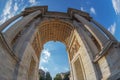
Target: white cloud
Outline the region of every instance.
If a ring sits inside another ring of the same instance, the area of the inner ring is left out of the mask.
[[[12,0],[9,0],[6,4],[6,5],[3,11],[3,15],[7,15],[11,13],[10,12],[12,4]]]
[[[40,67],[43,71],[47,72],[48,70],[48,68],[42,66]]]
[[[12,5],[12,0],[8,0],[6,3],[6,4],[3,10],[2,14],[0,18],[2,18],[0,20],[0,24],[4,23],[6,20],[14,16],[16,13],[18,9],[17,3],[14,4],[16,5]],[[12,9],[12,7],[13,7],[13,8]]]
[[[14,11],[17,11],[18,10],[18,6],[16,2],[14,6]]]
[[[51,54],[48,50],[44,49],[42,52],[41,62],[46,63],[47,63],[51,55]]]
[[[7,18],[5,17],[0,20],[0,25],[5,22]]]
[[[83,7],[80,7],[80,9],[81,11],[85,11]]]
[[[8,0],[6,4],[4,10],[3,8],[3,12],[1,16],[0,23],[1,24],[5,22],[6,20],[12,16],[13,16],[11,13],[12,0]]]
[[[112,0],[113,7],[116,13],[116,14],[120,14],[120,0]]]
[[[108,28],[108,32],[109,31],[114,35],[116,28],[116,23],[115,22]]]
[[[90,11],[92,14],[96,14],[96,12],[94,8],[92,7],[91,6]]]
[[[35,0],[29,0],[29,3],[31,3],[30,7],[31,6],[35,5],[33,6],[35,6],[41,3]]]
[[[31,3],[31,6],[39,4],[40,3],[35,0],[29,0],[29,3]]]
[[[36,0],[29,0],[29,2],[33,4],[34,2],[35,4]]]

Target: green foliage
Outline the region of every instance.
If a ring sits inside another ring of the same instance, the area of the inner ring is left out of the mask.
[[[41,74],[39,71],[39,80],[52,80],[52,78],[49,72],[44,73],[46,72],[41,69]]]
[[[46,72],[46,80],[52,80],[52,78],[49,72]]]
[[[38,79],[41,80],[45,80],[45,77],[42,76]]]
[[[69,80],[69,74],[70,76],[69,72],[67,75],[66,73],[63,80]]]
[[[55,78],[53,79],[56,80],[62,80],[62,78],[60,74],[57,74]]]
[[[55,76],[54,80],[69,80],[69,78],[70,72],[65,72],[67,73],[60,73]]]

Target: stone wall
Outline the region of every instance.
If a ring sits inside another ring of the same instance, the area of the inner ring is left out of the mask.
[[[105,80],[107,79],[112,80],[117,80],[119,78],[120,74],[120,59],[119,55],[120,57],[119,51],[120,53],[120,49],[118,44],[113,44],[113,45],[109,50],[106,55],[99,60],[98,63],[100,67],[102,75],[102,79]]]
[[[10,55],[10,51],[9,53],[8,51],[3,44],[0,38],[0,80],[15,80],[16,74],[16,70],[15,69],[17,65],[16,66],[17,63],[15,59]]]
[[[26,45],[27,44],[27,46],[24,52],[24,54],[22,58],[19,66],[18,77],[17,76],[18,79],[16,80],[38,80],[38,66],[39,62],[37,56],[36,57],[35,52],[31,45],[30,46],[29,42],[26,42],[26,44],[23,45]],[[28,74],[31,73],[31,71],[32,69],[32,73],[33,74]],[[31,69],[30,68],[31,66],[33,68]],[[30,62],[33,61],[32,63]]]
[[[11,18],[13,19],[8,20],[7,24],[2,26],[0,29],[0,80],[38,80],[38,68],[40,52],[42,49],[44,43],[50,40],[55,40],[61,41],[66,44],[68,52],[70,65],[71,65],[71,80],[78,80],[80,79],[79,74],[81,74],[82,78],[82,79],[87,80],[116,80],[120,78],[120,44],[111,34],[111,33],[106,30],[100,25],[94,21],[93,21],[95,24],[91,24],[90,20],[93,19],[87,13],[74,9],[68,9],[68,13],[51,12],[47,12],[47,7],[33,7],[25,9],[22,14],[24,13],[23,18],[12,26],[7,30],[7,33],[2,33],[2,31],[7,25],[13,21],[17,17]],[[114,43],[108,45],[109,41]],[[44,24],[41,24],[42,21],[44,21]],[[53,23],[50,23],[52,19]],[[79,68],[78,66],[75,66],[79,64]],[[6,42],[5,44],[2,42]],[[96,23],[97,28],[95,25]],[[77,62],[75,65],[76,60]]]

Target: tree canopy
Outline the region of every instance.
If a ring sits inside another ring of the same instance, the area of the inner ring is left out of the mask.
[[[52,78],[49,72],[46,72],[46,80],[52,80]]]
[[[62,80],[62,78],[60,74],[57,74],[55,78],[53,79],[56,80]]]

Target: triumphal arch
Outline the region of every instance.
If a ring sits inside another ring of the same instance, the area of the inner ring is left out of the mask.
[[[97,22],[85,12],[71,8],[70,7],[66,13],[62,12],[56,12],[48,11],[48,7],[46,6],[34,6],[36,7],[31,7],[27,8],[19,14],[15,16],[8,20],[0,26],[0,80],[38,80],[38,68],[40,53],[43,48],[43,45],[47,42],[51,40],[55,41],[59,41],[63,42],[66,46],[68,54],[70,66],[70,80],[119,80],[120,78],[120,43],[116,40],[114,36],[101,25]],[[61,59],[62,62],[65,59]]]

